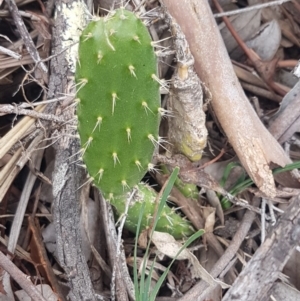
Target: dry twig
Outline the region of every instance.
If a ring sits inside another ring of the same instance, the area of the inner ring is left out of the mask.
[[[23,289],[33,300],[34,301],[46,301],[46,300],[37,289],[35,285],[28,279],[26,275],[22,272],[10,261],[8,257],[6,257],[0,250],[0,265],[6,272],[10,274],[10,275]]]
[[[232,287],[226,294],[222,301],[238,300],[242,301],[255,300],[259,301],[263,300],[275,281],[278,279],[279,275],[292,253],[292,252],[299,243],[300,239],[300,195],[299,195],[293,199],[283,215],[280,218],[277,224],[272,230],[264,242],[254,255],[245,268],[240,274],[234,283]]]
[[[9,10],[13,17],[15,24],[17,27],[26,47],[29,53],[34,61],[42,71],[43,72],[47,74],[48,70],[46,66],[41,60],[40,56],[35,46],[31,37],[28,32],[26,27],[21,16],[17,6],[14,0],[6,0]]]

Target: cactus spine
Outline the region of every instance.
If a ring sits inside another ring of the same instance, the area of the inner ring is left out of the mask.
[[[120,214],[124,211],[125,201],[129,191],[138,184],[148,170],[153,168],[151,161],[155,146],[161,141],[158,135],[160,117],[166,113],[160,106],[159,80],[157,74],[157,62],[150,35],[143,23],[132,13],[123,9],[118,9],[105,17],[89,23],[82,33],[79,45],[78,60],[75,77],[77,85],[77,106],[78,128],[81,144],[81,155],[92,182],[101,190],[105,198],[110,200]],[[153,213],[153,202],[155,192],[144,185],[138,185],[138,198],[134,203],[128,215],[127,226],[131,231],[135,231],[142,198],[146,203],[146,214],[143,220],[143,229],[149,225],[150,217]],[[161,231],[167,231],[176,237],[187,236],[192,233],[190,224],[174,212],[170,207],[166,206],[158,226]]]

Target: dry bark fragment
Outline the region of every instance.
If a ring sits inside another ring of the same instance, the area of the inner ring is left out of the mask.
[[[182,153],[188,157],[191,161],[197,161],[201,159],[203,150],[205,148],[207,139],[207,130],[205,126],[205,115],[202,109],[203,103],[203,95],[201,83],[194,69],[194,59],[189,49],[189,47],[184,35],[179,26],[169,14],[167,17],[170,24],[174,41],[174,45],[176,53],[177,67],[173,75],[171,91],[169,99],[168,108],[174,116],[169,119],[169,139],[174,147],[173,151]]]

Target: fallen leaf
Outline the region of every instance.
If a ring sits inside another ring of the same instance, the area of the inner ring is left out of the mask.
[[[154,244],[160,252],[166,255],[171,258],[175,258],[178,260],[189,260],[191,267],[190,266],[192,277],[195,278],[200,278],[208,283],[208,284],[213,285],[216,283],[220,285],[223,289],[231,287],[223,282],[213,278],[202,266],[199,262],[195,255],[191,253],[188,249],[184,249],[178,254],[183,245],[176,241],[174,237],[167,233],[160,232],[154,231],[152,238]]]

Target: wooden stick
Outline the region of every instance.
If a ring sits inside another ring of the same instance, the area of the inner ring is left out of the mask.
[[[22,288],[32,299],[34,301],[46,301],[46,300],[41,294],[38,290],[23,272],[18,269],[9,259],[10,258],[6,257],[0,250],[0,266],[10,274],[10,275]]]

